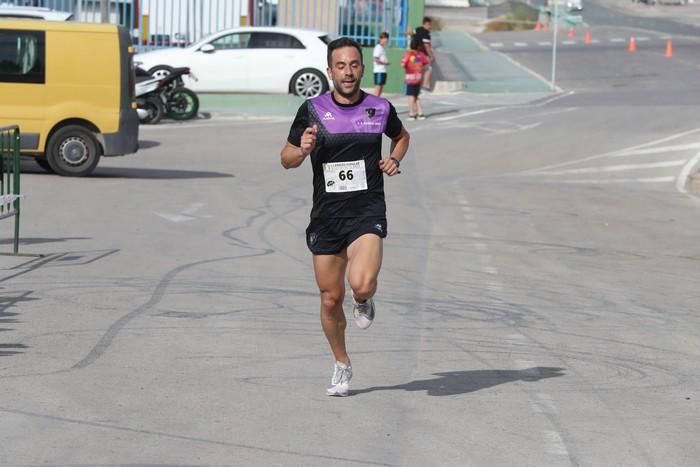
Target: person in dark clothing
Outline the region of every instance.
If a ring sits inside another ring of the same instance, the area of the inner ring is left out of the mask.
[[[432,45],[431,31],[432,29],[432,22],[431,18],[426,16],[423,20],[422,26],[415,29],[414,38],[418,40],[422,45],[422,49],[427,56],[430,63],[434,63],[434,57]],[[432,65],[429,65],[425,71],[423,79],[423,88],[429,89],[431,86]]]
[[[325,392],[330,396],[348,396],[352,369],[345,342],[346,319],[343,309],[346,276],[352,292],[354,321],[359,328],[367,329],[375,317],[374,296],[382,260],[383,239],[387,234],[384,176],[393,176],[399,173],[399,164],[407,152],[410,138],[391,103],[385,99],[362,92],[360,85],[364,69],[360,44],[350,38],[339,38],[328,45],[328,74],[333,82],[333,91],[301,103],[281,154],[281,163],[286,169],[298,167],[309,156],[313,172],[313,202],[310,222],[306,230],[306,243],[313,256],[313,266],[321,300],[321,323],[335,360],[331,383]],[[383,134],[392,140],[388,157],[382,158],[382,144]]]

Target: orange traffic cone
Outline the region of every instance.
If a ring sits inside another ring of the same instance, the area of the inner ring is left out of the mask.
[[[542,30],[542,25],[540,21],[538,20],[537,19],[534,29],[535,31],[539,31]]]
[[[629,42],[628,52],[636,52],[636,42],[634,36],[631,36]]]
[[[585,45],[589,46],[592,42],[590,31],[586,30],[584,40]]]
[[[668,38],[666,48],[665,57],[669,58],[673,57],[673,49],[672,40]]]
[[[568,37],[570,38],[574,38],[575,36],[575,31],[573,27],[570,27],[568,31]]]

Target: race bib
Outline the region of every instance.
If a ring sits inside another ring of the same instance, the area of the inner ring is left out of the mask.
[[[367,189],[367,184],[365,166],[364,160],[357,161],[330,163],[324,163],[323,166],[326,192],[331,193],[340,193],[365,190]]]

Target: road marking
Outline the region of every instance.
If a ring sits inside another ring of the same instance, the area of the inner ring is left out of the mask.
[[[210,217],[212,216],[195,216],[195,213],[205,205],[204,203],[194,203],[188,207],[187,207],[177,214],[165,213],[153,212],[158,216],[165,219],[177,223]]]
[[[637,42],[641,42],[648,41],[651,39],[647,37],[638,37],[636,38],[635,38]]]
[[[563,43],[561,44],[566,45],[574,45],[578,42],[570,40],[566,40],[561,42]]]
[[[505,109],[509,108],[505,106],[500,107],[491,108],[487,109],[483,109],[475,111],[462,113],[453,116],[441,117],[433,119],[435,121],[449,121],[462,118],[488,113]]]
[[[515,42],[514,45],[516,47],[527,47],[528,44],[523,42]]]
[[[563,456],[568,456],[568,451],[566,447],[560,434],[557,432],[549,430],[545,430],[543,433],[547,452],[551,454]]]
[[[597,173],[649,169],[668,167],[676,167],[685,164],[687,160],[677,160],[675,161],[659,162],[640,164],[631,164],[607,166],[573,169],[558,171],[551,171],[535,172],[536,175],[557,175],[574,174]]]
[[[548,183],[580,184],[613,184],[636,183],[667,183],[676,181],[676,177],[672,176],[667,177],[636,178],[616,179],[592,179],[572,180],[552,179],[542,180],[543,182]]]
[[[538,45],[541,46],[552,46],[552,42],[542,41],[543,42],[538,42]]]
[[[627,39],[619,38],[613,38],[609,39],[610,42],[617,43],[625,42],[626,40]]]
[[[496,48],[504,47],[504,44],[499,42],[500,43],[491,43],[490,46],[493,47],[498,47]]]
[[[666,146],[647,148],[627,150],[628,151],[621,151],[611,154],[616,157],[632,156],[641,155],[660,153],[674,152],[679,151],[684,151],[690,149],[696,149],[700,148],[700,143],[690,143],[690,144]]]
[[[700,132],[700,128],[697,128],[683,132],[678,133],[662,138],[638,145],[632,146],[615,151],[594,155],[571,161],[550,165],[528,170],[520,173],[509,175],[520,175],[524,173],[540,172],[546,170],[569,166],[582,163],[588,161],[613,156],[616,154],[635,150],[652,146],[696,133]]]

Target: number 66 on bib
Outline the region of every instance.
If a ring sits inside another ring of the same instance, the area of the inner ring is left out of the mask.
[[[330,163],[324,163],[323,166],[326,192],[331,193],[336,193],[366,190],[367,186],[365,163],[364,159],[355,161]]]

